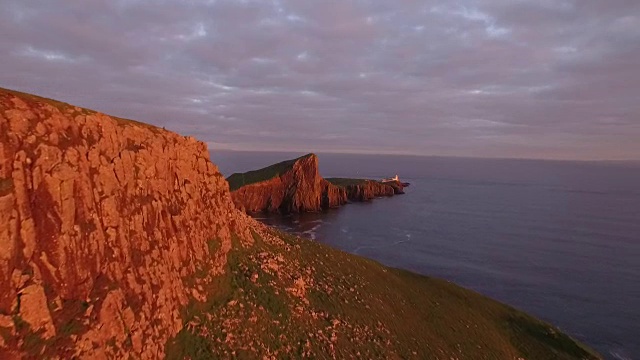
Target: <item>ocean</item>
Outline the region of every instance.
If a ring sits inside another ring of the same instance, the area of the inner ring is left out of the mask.
[[[387,265],[449,280],[525,311],[551,323],[600,352],[607,359],[640,359],[640,163],[586,162],[335,154],[318,154],[323,177],[383,178],[398,174],[402,180],[412,183],[405,195],[352,204],[322,213],[286,217],[262,216],[259,220],[357,255],[368,257]],[[252,170],[304,154],[284,153],[212,151],[212,158],[224,175]]]

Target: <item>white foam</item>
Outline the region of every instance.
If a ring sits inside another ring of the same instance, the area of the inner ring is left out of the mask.
[[[615,350],[610,350],[609,352],[613,357],[614,358],[618,360],[633,360],[631,357],[626,354],[622,354],[618,351],[621,351],[617,349]]]
[[[317,224],[319,225],[316,225],[309,230],[304,231],[302,234],[306,235],[313,240],[316,240],[316,233],[317,229],[321,226],[321,224]]]

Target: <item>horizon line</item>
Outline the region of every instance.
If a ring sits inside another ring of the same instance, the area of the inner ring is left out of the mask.
[[[423,154],[399,151],[391,152],[378,152],[363,150],[331,150],[313,149],[309,150],[289,149],[271,149],[267,148],[261,149],[244,149],[213,146],[216,143],[206,142],[209,151],[247,152],[262,153],[260,152],[283,153],[301,153],[306,154],[310,153],[323,154],[365,155],[399,156],[437,158],[481,159],[492,160],[516,160],[539,161],[573,162],[598,163],[640,163],[640,158],[634,159],[587,159],[565,158],[510,157],[504,156],[484,156],[462,155],[451,155]]]

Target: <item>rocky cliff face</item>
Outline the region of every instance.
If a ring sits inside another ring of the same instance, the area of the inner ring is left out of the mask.
[[[347,202],[346,192],[324,180],[319,174],[318,167],[318,157],[314,154],[308,154],[292,162],[291,166],[273,178],[243,186],[231,193],[232,198],[237,207],[248,212],[278,212],[283,213],[316,212],[327,208],[339,206]]]
[[[347,192],[345,189],[335,185],[323,179],[322,182],[322,201],[321,203],[322,209],[336,208],[347,203],[349,200]]]
[[[396,194],[400,194],[403,192],[397,192],[392,186],[375,181],[365,181],[361,184],[348,185],[344,186],[345,191],[346,189],[347,196],[350,201],[367,201],[373,199],[377,197],[388,196],[392,196]]]
[[[35,336],[44,339],[59,356],[125,358],[126,353],[138,358],[162,358],[165,342],[183,328],[179,311],[190,297],[203,298],[202,283],[190,281],[195,272],[205,269],[213,274],[221,273],[229,249],[231,231],[249,237],[246,223],[252,221],[235,211],[229,195],[227,183],[209,159],[206,144],[160,129],[21,93],[0,90],[0,329],[6,336],[0,337],[0,358],[19,357],[46,349],[29,349],[29,339]]]
[[[289,166],[279,169],[277,174],[273,167],[282,167],[277,164],[267,168],[248,173],[247,177],[267,178],[244,185],[241,179],[245,174],[235,174],[228,178],[230,182],[240,184],[231,193],[233,201],[237,207],[250,213],[263,212],[297,213],[302,212],[315,212],[343,205],[350,201],[354,202],[367,201],[377,197],[403,194],[402,184],[398,183],[391,184],[368,180],[336,179],[337,180],[348,180],[346,184],[335,184],[322,178],[319,174],[318,165],[318,157],[314,154],[309,154],[300,158],[282,163]],[[271,177],[259,175],[261,174],[273,173]]]

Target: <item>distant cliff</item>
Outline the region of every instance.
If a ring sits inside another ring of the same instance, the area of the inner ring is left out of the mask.
[[[383,196],[391,196],[399,194],[404,194],[404,187],[400,182],[392,181],[383,183],[378,181],[363,179],[328,178],[327,179],[328,182],[345,190],[349,201],[366,201]]]
[[[0,359],[195,359],[352,358],[567,359],[595,359],[599,356],[550,325],[495,301],[447,282],[399,270],[266,227],[237,210],[232,201],[228,184],[208,158],[206,146],[196,140],[130,120],[121,119],[36,96],[0,89]],[[280,204],[289,209],[319,208],[347,201],[347,189],[322,180],[317,173],[317,157],[310,156],[281,168],[287,169]],[[364,199],[372,195],[365,190],[356,193]]]
[[[404,193],[402,186],[399,182],[389,183],[382,183],[377,181],[360,179],[345,179],[337,178],[325,180],[320,176],[318,166],[318,157],[314,154],[308,154],[299,158],[278,163],[265,168],[244,173],[237,173],[232,175],[227,179],[230,185],[232,199],[236,206],[248,212],[278,212],[284,214],[306,212],[316,212],[324,209],[338,207],[350,201],[367,201],[379,196],[391,196]]]

